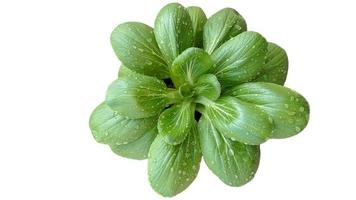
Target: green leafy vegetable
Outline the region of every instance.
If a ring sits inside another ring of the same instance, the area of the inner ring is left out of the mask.
[[[256,77],[263,68],[261,67],[264,65],[267,48],[267,43],[265,39],[258,33],[249,31],[242,33],[230,40],[225,43],[220,47],[211,55],[215,65],[214,72],[220,82],[224,86],[230,86],[238,84],[249,81]]]
[[[127,158],[141,160],[148,158],[148,179],[153,189],[161,195],[169,197],[174,196],[183,191],[191,184],[197,175],[202,157],[210,170],[226,184],[230,186],[241,186],[252,180],[258,168],[260,157],[260,145],[268,140],[291,137],[302,131],[308,124],[310,109],[307,100],[300,94],[284,86],[288,70],[288,58],[285,50],[276,44],[267,41],[261,34],[247,30],[246,22],[238,12],[231,8],[222,9],[208,19],[200,7],[184,7],[177,3],[171,3],[161,9],[155,21],[154,28],[138,22],[129,22],[118,25],[111,34],[111,44],[117,56],[122,62],[118,78],[108,87],[105,102],[96,107],[91,115],[89,124],[92,134],[97,142],[108,145],[114,153]]]
[[[246,183],[252,179],[257,170],[259,164],[260,154],[259,146],[251,145],[246,145],[236,141],[232,141],[232,140],[226,137],[216,130],[213,124],[209,118],[202,117],[199,122],[199,133],[201,146],[204,160],[210,169],[226,184],[233,186],[240,186]]]
[[[107,91],[106,102],[112,109],[116,111],[120,114],[128,117],[133,119],[138,118],[144,118],[158,115],[165,106],[168,101],[166,96],[168,92],[167,88],[163,81],[155,78],[139,74],[132,71],[124,67],[120,72],[119,78],[110,85]]]
[[[149,153],[148,166],[149,181],[150,181],[152,187],[158,192],[164,196],[173,196],[179,193],[188,187],[193,181],[197,175],[199,169],[201,158],[201,150],[199,144],[196,121],[192,127],[189,134],[184,141],[184,142],[178,145],[171,145],[165,142],[164,138],[160,135],[157,136],[152,145]]]
[[[194,110],[195,105],[188,102],[183,102],[180,104],[178,104],[171,107],[162,112],[159,118],[158,124],[158,128],[159,132],[164,138],[167,143],[175,145],[180,143],[184,140],[190,129],[194,119]]]
[[[208,72],[213,65],[213,63],[210,57],[206,52],[201,49],[195,48],[189,48],[177,57],[174,61],[171,68],[171,78],[176,87],[178,87],[183,84],[186,83],[193,85],[198,77]]]
[[[203,34],[203,39],[204,49],[210,54],[221,45],[228,40],[241,33],[247,30],[247,26],[245,21],[241,15],[235,10],[231,8],[224,8],[216,13],[208,19],[204,27]]]
[[[282,48],[277,45],[273,43],[268,43],[268,50],[266,56],[266,63],[263,69],[260,74],[259,74],[255,80],[257,82],[269,82],[278,84],[283,85],[286,79],[288,70],[288,58],[286,53]]]
[[[193,34],[192,23],[189,15],[186,9],[181,5],[177,3],[171,3],[162,8],[157,17],[155,21],[154,31],[157,42],[160,49],[167,63],[171,64],[176,57],[182,52],[186,49],[193,46],[194,42],[193,38]]]
[[[194,37],[194,46],[197,47],[202,48],[203,46],[203,29],[205,24],[207,20],[207,18],[204,12],[201,8],[193,6],[191,7],[187,7],[187,9],[186,9],[189,15],[192,22],[193,33]]]
[[[211,74],[205,74],[201,76],[200,76],[196,83],[195,84],[195,92],[197,96],[202,96],[207,98],[211,100],[215,100],[219,98],[221,91],[221,87],[219,82],[215,75]]]
[[[227,90],[226,95],[230,95],[235,97],[241,100],[257,106],[270,116],[273,120],[274,125],[274,129],[272,133],[272,138],[284,138],[292,136],[298,133],[304,129],[308,123],[309,115],[309,107],[308,103],[305,98],[296,92],[292,90],[282,86],[271,83],[255,82],[257,83],[247,83],[236,86],[228,91]]]
[[[157,121],[157,116],[147,118],[137,119],[129,119],[126,117],[120,115],[116,112],[111,109],[106,103],[102,103],[95,109],[90,118],[90,127],[92,131],[93,135],[97,142],[108,144],[123,144],[131,142],[142,136],[145,132],[149,130],[156,125]]]
[[[253,105],[248,104],[237,99],[233,97],[226,96],[220,98],[214,102],[206,99],[200,101],[205,107],[204,115],[211,120],[215,127],[227,137],[234,141],[239,141],[247,144],[256,145],[260,144],[266,141],[270,135],[272,131],[272,123],[267,114],[257,107]]]
[[[157,45],[152,28],[144,24],[136,22],[129,22],[122,24],[118,25],[114,30],[111,35],[111,43],[114,50],[116,54],[125,66],[135,71],[146,75],[155,76],[159,78],[168,78],[169,74],[168,67]]]
[[[152,143],[156,137],[158,133],[157,128],[155,127],[149,131],[147,131],[144,135],[133,141],[129,143],[125,144],[114,144],[110,145],[110,147],[114,153],[115,153],[121,156],[133,159],[137,159],[139,160],[146,159],[148,155],[148,153]]]

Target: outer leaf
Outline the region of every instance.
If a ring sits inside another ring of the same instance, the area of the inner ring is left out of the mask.
[[[305,98],[296,92],[292,90],[282,86],[276,84],[270,83],[261,83],[246,83],[235,87],[226,92],[229,95],[236,97],[241,100],[255,105],[266,112],[273,120],[274,124],[274,129],[272,133],[271,137],[276,138],[284,138],[292,136],[298,133],[303,130],[306,126],[308,122],[309,116],[309,107],[308,103]]]
[[[226,184],[233,186],[239,186],[243,185],[251,180],[256,172],[258,168],[260,156],[260,151],[259,146],[251,145],[247,145],[231,140],[218,132],[208,118],[202,117],[199,121],[199,133],[201,146],[204,160],[207,165],[212,172],[216,175]]]
[[[212,54],[212,58],[216,67],[213,70],[220,82],[224,87],[233,86],[240,83],[249,81],[256,77],[262,69],[264,64],[264,60],[267,50],[267,43],[265,39],[259,34],[255,32],[248,31],[240,34],[232,39],[225,43]]]
[[[115,81],[108,87],[106,98],[106,102],[112,109],[116,111],[121,115],[134,119],[139,118],[144,118],[153,116],[157,116],[165,106],[168,101],[166,96],[167,94],[167,88],[164,82],[156,78],[139,74],[132,71],[124,67],[120,70],[119,79]]]
[[[213,101],[214,101],[219,98],[221,91],[221,87],[219,82],[215,75],[211,74],[203,74],[205,75],[200,76],[196,83],[194,87],[195,93],[198,96],[203,96]]]
[[[189,102],[183,102],[183,103],[175,105],[163,111],[159,118],[158,123],[158,129],[159,133],[163,136],[166,142],[173,145],[180,144],[186,137],[191,128],[194,118],[195,105]]]
[[[193,47],[186,50],[176,58],[172,64],[171,69],[171,78],[176,87],[178,87],[186,82],[192,86],[194,85],[194,83],[199,76],[206,73],[210,70],[213,65],[213,62],[208,54],[204,50],[197,48]]]
[[[197,132],[196,121],[192,127],[191,132],[181,145],[171,145],[166,143],[163,137],[159,134],[154,141],[150,149],[148,161],[148,168],[149,180],[154,190],[164,196],[173,196],[185,190],[193,181],[197,175],[201,159],[201,152]]]
[[[176,57],[182,52],[189,47],[193,46],[193,32],[192,23],[189,15],[185,8],[181,5],[177,3],[171,3],[162,8],[159,13],[155,21],[154,32],[160,49],[168,64],[171,64]]]
[[[169,77],[168,67],[162,56],[160,51],[157,45],[152,28],[142,23],[134,22],[129,22],[118,25],[114,30],[111,35],[111,43],[114,50],[116,54],[125,66],[135,71],[146,75],[155,76],[159,78],[165,78]]]
[[[151,145],[158,133],[157,129],[155,126],[154,128],[144,134],[144,135],[137,139],[127,144],[116,145],[116,144],[110,146],[113,152],[121,156],[133,159],[141,160],[146,159],[148,155],[149,149]]]
[[[241,15],[235,10],[231,8],[224,8],[216,13],[208,19],[204,27],[203,34],[203,39],[204,49],[210,54],[225,42],[231,38],[247,30],[247,26],[245,21]]]
[[[266,141],[270,135],[272,131],[272,125],[271,121],[266,113],[257,107],[239,100],[233,97],[226,96],[220,98],[215,102],[211,101],[205,104],[205,111],[204,115],[211,120],[214,126],[223,134],[233,140],[252,145],[257,145],[262,143]]]
[[[268,43],[268,49],[266,57],[267,57],[267,61],[262,72],[260,74],[255,80],[257,82],[268,82],[275,83],[281,85],[283,85],[287,77],[288,67],[288,58],[286,53],[284,49],[273,43]]]
[[[157,122],[157,116],[153,117],[138,119],[129,119],[120,115],[112,110],[104,103],[97,106],[91,115],[89,124],[93,135],[97,142],[107,144],[123,144],[131,142],[135,140],[140,137],[148,131],[154,127]]]
[[[202,48],[203,46],[203,29],[205,24],[207,20],[207,18],[203,10],[199,7],[191,6],[193,7],[187,7],[186,9],[189,15],[192,22],[193,31],[194,39],[194,46],[197,47]]]

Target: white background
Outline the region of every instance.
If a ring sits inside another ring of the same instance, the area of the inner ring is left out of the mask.
[[[42,0],[22,1],[10,0],[0,2],[0,186],[0,199],[6,200],[11,199],[86,199],[163,199],[150,188],[146,173],[146,161],[137,161],[118,157],[105,146],[95,142],[88,127],[88,118],[94,107],[104,99],[106,87],[116,78],[119,62],[111,48],[109,40],[110,33],[117,24],[129,21],[139,21],[152,25],[160,8],[170,1],[147,0],[143,1],[133,0],[121,1],[60,0],[56,1]],[[201,6],[208,16],[225,7],[234,7],[246,18],[249,29],[260,32],[270,41],[276,42],[287,50],[290,61],[289,75],[285,85],[302,93],[309,101],[311,108],[310,122],[307,128],[298,136],[283,140],[272,140],[262,145],[262,156],[260,166],[255,178],[245,186],[236,189],[225,185],[202,164],[198,177],[189,188],[173,199],[290,199],[356,199],[356,181],[355,143],[356,128],[355,87],[356,7],[351,0],[320,1],[302,0],[297,1],[255,0],[233,1],[179,0],[185,6],[194,5]]]

